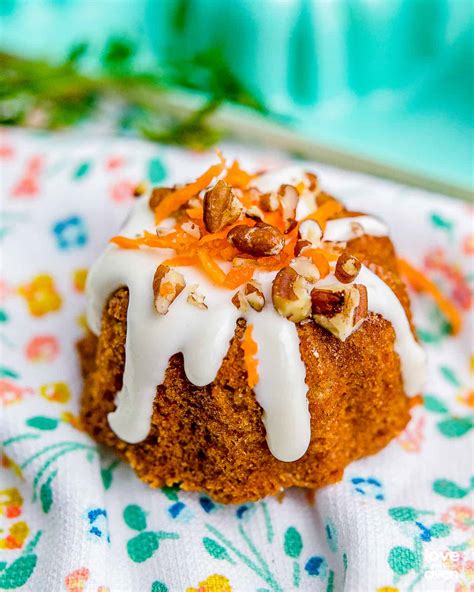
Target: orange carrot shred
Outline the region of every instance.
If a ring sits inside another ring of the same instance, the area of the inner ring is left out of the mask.
[[[215,177],[221,173],[225,167],[225,160],[219,151],[218,156],[220,160],[219,164],[213,165],[193,182],[171,192],[161,201],[155,209],[155,223],[158,224],[164,219],[168,217],[191,198],[207,187]]]
[[[459,333],[462,327],[462,318],[456,306],[447,298],[443,294],[433,281],[426,276],[419,270],[414,267],[404,259],[398,259],[398,264],[401,274],[406,278],[409,283],[416,291],[423,292],[430,294],[443,314],[447,319],[451,327],[451,332],[454,336]]]
[[[177,255],[179,256],[172,257],[162,262],[163,265],[180,267],[178,266],[192,266],[198,264],[198,260],[196,256],[192,255],[188,256],[184,255]]]
[[[111,238],[109,242],[110,242],[117,245],[118,246],[123,249],[135,249],[139,248],[140,244],[139,242],[138,244],[136,239],[131,239],[126,237],[120,236],[115,236]]]
[[[203,270],[206,274],[212,281],[214,283],[219,286],[222,286],[224,283],[226,275],[214,260],[205,249],[197,249],[197,256],[200,264]]]
[[[224,287],[231,289],[235,289],[247,282],[251,280],[255,271],[254,265],[243,265],[239,267],[233,267],[227,274],[224,283]]]
[[[239,162],[236,160],[234,160],[231,166],[228,168],[225,179],[231,186],[238,187],[243,189],[247,187],[250,182],[255,176],[248,173],[241,168]]]
[[[190,208],[186,210],[186,213],[190,219],[202,219],[203,217],[203,208],[199,208],[197,207],[195,208]]]
[[[305,249],[302,254],[303,256],[311,258],[311,259],[319,271],[321,279],[325,277],[329,274],[330,270],[329,262],[325,255],[323,251],[319,249]]]
[[[248,323],[244,333],[242,343],[241,345],[244,353],[244,360],[247,371],[247,381],[250,388],[254,388],[258,382],[258,360],[254,357],[258,350],[258,346],[252,337],[253,325]]]
[[[344,208],[342,204],[334,199],[329,199],[323,204],[314,212],[308,215],[304,220],[314,220],[318,222],[324,231],[327,222],[330,218],[342,211]]]

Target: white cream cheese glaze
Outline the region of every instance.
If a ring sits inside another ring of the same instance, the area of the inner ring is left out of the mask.
[[[335,242],[345,242],[356,238],[362,234],[379,237],[388,236],[388,229],[386,225],[375,217],[365,215],[346,218],[341,218],[328,221],[324,233],[324,240]]]
[[[109,297],[121,286],[129,289],[129,302],[127,314],[126,359],[122,389],[116,396],[116,410],[108,415],[110,427],[123,440],[133,444],[143,440],[149,432],[156,386],[163,383],[168,362],[172,355],[182,351],[186,376],[194,385],[203,386],[214,380],[228,349],[238,318],[243,317],[253,325],[253,337],[258,345],[257,354],[259,381],[254,390],[258,402],[262,408],[269,449],[276,458],[285,461],[293,461],[303,456],[309,444],[311,435],[304,364],[301,359],[296,325],[278,315],[271,304],[271,286],[276,272],[258,272],[254,277],[262,284],[267,304],[260,313],[251,309],[247,312],[238,311],[231,302],[232,292],[214,286],[199,269],[192,267],[180,268],[188,285],[173,303],[166,315],[159,315],[154,308],[152,284],[156,267],[174,253],[168,250],[145,248],[124,251],[111,243],[91,268],[87,282],[87,317],[90,328],[96,335],[100,333],[102,313]],[[412,334],[403,308],[392,290],[367,268],[363,268],[356,281],[367,285],[369,310],[380,314],[392,323],[396,336],[395,348],[400,357],[401,369],[407,394],[413,395],[420,391],[424,373],[424,354]],[[122,236],[133,237],[146,231],[154,232],[154,217],[148,206],[148,196],[142,196],[135,205],[121,232]],[[351,228],[354,218],[347,218],[328,223],[326,232],[336,240],[351,240]],[[208,310],[199,309],[187,302],[189,286],[199,284],[199,292],[205,295]],[[363,228],[368,233],[382,232],[381,223],[369,217],[364,217]],[[288,177],[283,170],[274,180],[270,190],[276,190]],[[337,283],[332,274],[321,283]]]

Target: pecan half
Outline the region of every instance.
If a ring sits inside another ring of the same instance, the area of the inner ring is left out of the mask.
[[[358,275],[361,269],[361,262],[355,257],[344,251],[339,257],[337,261],[335,269],[335,273],[336,279],[342,283],[346,284],[354,281]]]
[[[292,260],[290,266],[301,276],[309,282],[313,283],[317,282],[320,278],[320,273],[318,269],[311,259],[303,256],[299,256]]]
[[[266,212],[272,212],[278,210],[280,202],[277,194],[273,192],[268,192],[270,193],[265,193],[261,195],[259,200],[261,209]]]
[[[319,247],[322,240],[323,232],[321,227],[317,221],[309,219],[301,222],[298,229],[298,236],[299,240],[303,240],[309,242],[312,247]]]
[[[245,213],[246,216],[257,221],[263,221],[264,217],[264,213],[263,212],[258,206],[254,205],[253,205],[247,209]]]
[[[308,292],[304,278],[297,273],[292,267],[285,267],[278,272],[273,282],[272,289],[272,301],[276,311],[282,316],[293,322],[297,323],[307,318],[311,311],[311,298]]]
[[[328,287],[324,290],[319,290],[314,289],[311,294],[312,302],[313,319],[320,325],[328,330],[340,340],[345,341],[353,332],[357,330],[367,317],[368,313],[368,305],[367,290],[365,286],[360,284],[354,284],[349,287],[341,289],[338,287]],[[333,300],[326,294],[333,291],[334,296]],[[326,296],[322,296],[316,292],[325,292]]]
[[[285,233],[289,232],[296,226],[296,210],[299,198],[297,189],[291,185],[282,185],[279,190],[278,194],[280,197],[280,201],[282,209],[282,213],[285,226]]]
[[[185,280],[181,273],[165,265],[159,265],[156,270],[154,275],[153,282],[154,303],[156,311],[160,314],[165,315],[172,303],[185,287]]]
[[[253,281],[246,284],[236,293],[232,299],[232,302],[236,308],[242,311],[247,311],[250,307],[259,312],[262,310],[265,304],[265,299],[260,283]]]
[[[228,241],[240,251],[257,257],[264,256],[270,256],[279,254],[285,245],[285,240],[283,234],[276,228],[270,225],[262,223],[258,223],[255,227],[249,227],[245,225],[238,225],[231,229],[227,236]]]
[[[205,193],[203,201],[203,217],[205,226],[208,232],[212,233],[220,231],[226,226],[236,221],[239,217],[243,208],[241,202],[236,196],[231,186],[221,179],[210,189]]]
[[[311,293],[312,311],[314,315],[322,315],[329,318],[339,314],[343,310],[345,299],[345,293],[343,289],[338,290],[321,288],[314,288]]]

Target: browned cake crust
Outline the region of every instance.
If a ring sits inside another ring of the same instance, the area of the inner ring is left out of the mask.
[[[306,367],[306,379],[311,420],[311,443],[305,455],[295,463],[276,460],[267,447],[261,409],[249,387],[240,343],[246,322],[239,320],[227,354],[214,382],[204,387],[197,387],[188,381],[184,372],[182,354],[176,354],[170,360],[164,384],[157,387],[150,432],[146,440],[137,444],[122,442],[109,428],[106,415],[115,409],[114,398],[121,386],[125,357],[126,318],[128,291],[122,288],[111,297],[103,315],[101,336],[97,339],[91,332],[78,344],[85,382],[81,405],[81,418],[86,430],[98,441],[114,448],[132,467],[141,479],[154,487],[177,484],[186,490],[204,491],[219,502],[232,503],[255,500],[290,486],[317,488],[340,480],[344,469],[349,462],[380,450],[405,427],[409,419],[409,401],[404,393],[398,356],[394,351],[394,331],[390,323],[379,316],[371,314],[361,327],[344,342],[311,321],[298,327],[301,355]],[[408,296],[398,274],[394,250],[390,239],[364,236],[349,243],[347,249],[380,276],[395,292],[410,317]]]

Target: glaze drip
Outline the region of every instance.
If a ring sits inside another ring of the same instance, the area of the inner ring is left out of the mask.
[[[152,284],[156,267],[173,254],[171,250],[146,247],[132,250],[121,249],[111,243],[91,268],[87,283],[88,306],[87,311],[88,324],[95,335],[100,333],[102,313],[110,296],[121,287],[128,287],[129,301],[127,316],[126,359],[122,390],[116,395],[116,410],[108,415],[110,427],[123,440],[130,443],[140,442],[148,435],[157,385],[163,384],[169,358],[182,351],[186,376],[196,386],[205,386],[214,380],[228,349],[238,318],[244,318],[253,325],[253,336],[258,346],[257,354],[259,381],[254,390],[258,402],[262,408],[269,449],[276,458],[287,462],[299,459],[308,448],[311,435],[304,364],[301,359],[296,325],[279,315],[271,305],[271,288],[276,272],[257,271],[254,277],[262,286],[267,304],[261,312],[238,310],[231,302],[232,291],[215,286],[196,266],[180,268],[186,280],[186,287],[174,301],[166,315],[160,315],[155,311]],[[403,308],[391,289],[364,266],[356,281],[367,286],[369,310],[381,315],[392,323],[396,336],[395,348],[400,358],[401,368],[407,394],[414,395],[421,390],[424,371],[424,354],[412,334]],[[155,233],[154,216],[148,206],[148,196],[143,196],[138,201],[120,234],[131,239],[144,230]],[[324,238],[333,241],[347,241],[354,237],[353,218],[344,218],[328,222]],[[381,222],[369,216],[356,218],[365,233],[380,236],[387,234],[387,229]],[[267,174],[264,180],[265,188],[277,188],[281,184],[301,178],[301,169],[291,169],[289,173],[281,170],[272,186]],[[189,287],[195,284],[206,297],[207,310],[198,309],[187,302]],[[321,284],[338,282],[331,273]]]

